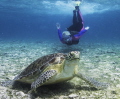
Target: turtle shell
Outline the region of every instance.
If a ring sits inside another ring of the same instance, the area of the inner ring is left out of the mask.
[[[39,58],[28,66],[28,67],[23,70],[19,75],[14,78],[14,82],[16,80],[24,79],[22,78],[27,78],[31,77],[32,78],[37,75],[41,74],[47,67],[52,66],[51,64],[60,64],[64,61],[62,60],[65,60],[66,54],[60,53],[54,53],[56,54],[52,54],[44,56],[43,56]],[[57,57],[59,57],[59,61],[56,60]]]

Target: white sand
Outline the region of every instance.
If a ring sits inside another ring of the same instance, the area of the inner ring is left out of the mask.
[[[80,69],[81,73],[83,73],[87,75],[95,78],[100,81],[110,83],[110,88],[107,89],[103,91],[91,91],[89,94],[89,89],[88,91],[82,90],[78,90],[74,92],[78,93],[76,94],[81,93],[81,95],[87,97],[87,99],[93,99],[100,95],[103,97],[101,98],[96,98],[99,99],[107,99],[113,97],[111,98],[119,99],[120,95],[119,96],[120,90],[120,48],[119,44],[94,44],[87,44],[87,43],[71,46],[67,46],[60,43],[59,44],[55,43],[43,42],[19,42],[21,41],[13,42],[14,41],[9,42],[5,42],[1,41],[0,44],[0,81],[5,81],[9,79],[11,80],[18,74],[26,67],[35,60],[40,57],[48,54],[61,52],[62,53],[66,53],[73,50],[79,50],[81,53]],[[76,78],[76,79],[71,80],[71,83],[73,83],[76,85],[81,82],[82,84],[87,86],[87,84]],[[87,95],[90,94],[91,94],[92,95]]]

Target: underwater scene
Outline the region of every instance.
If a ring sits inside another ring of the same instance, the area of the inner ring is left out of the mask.
[[[89,27],[88,31],[80,37],[78,44],[68,45],[61,42],[59,38],[56,23],[59,23],[62,32],[67,30],[68,27],[72,25],[73,10],[75,9],[75,0],[0,0],[0,99],[120,99],[120,0],[81,0],[80,9],[84,23],[84,27]],[[81,52],[79,56],[77,52]],[[25,82],[32,82],[29,84]],[[54,84],[55,81],[59,83]],[[14,87],[11,85],[15,84]],[[78,62],[78,58],[80,59]],[[24,69],[27,68],[27,70]]]

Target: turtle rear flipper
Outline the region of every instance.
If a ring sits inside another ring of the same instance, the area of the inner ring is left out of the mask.
[[[30,91],[31,93],[34,89],[34,92],[36,88],[42,85],[48,81],[50,80],[48,79],[50,79],[54,76],[56,75],[56,71],[54,70],[49,70],[45,72],[38,77],[38,79],[31,84],[31,91]]]
[[[104,83],[97,81],[93,78],[86,76],[80,73],[78,73],[77,76],[86,82],[90,85],[98,89],[105,89],[109,87],[109,84],[108,83]]]

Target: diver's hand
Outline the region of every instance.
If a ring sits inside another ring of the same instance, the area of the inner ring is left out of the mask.
[[[87,30],[91,27],[88,26],[84,28],[86,29]]]
[[[61,24],[57,23],[56,24],[57,29],[60,29],[60,25]]]

